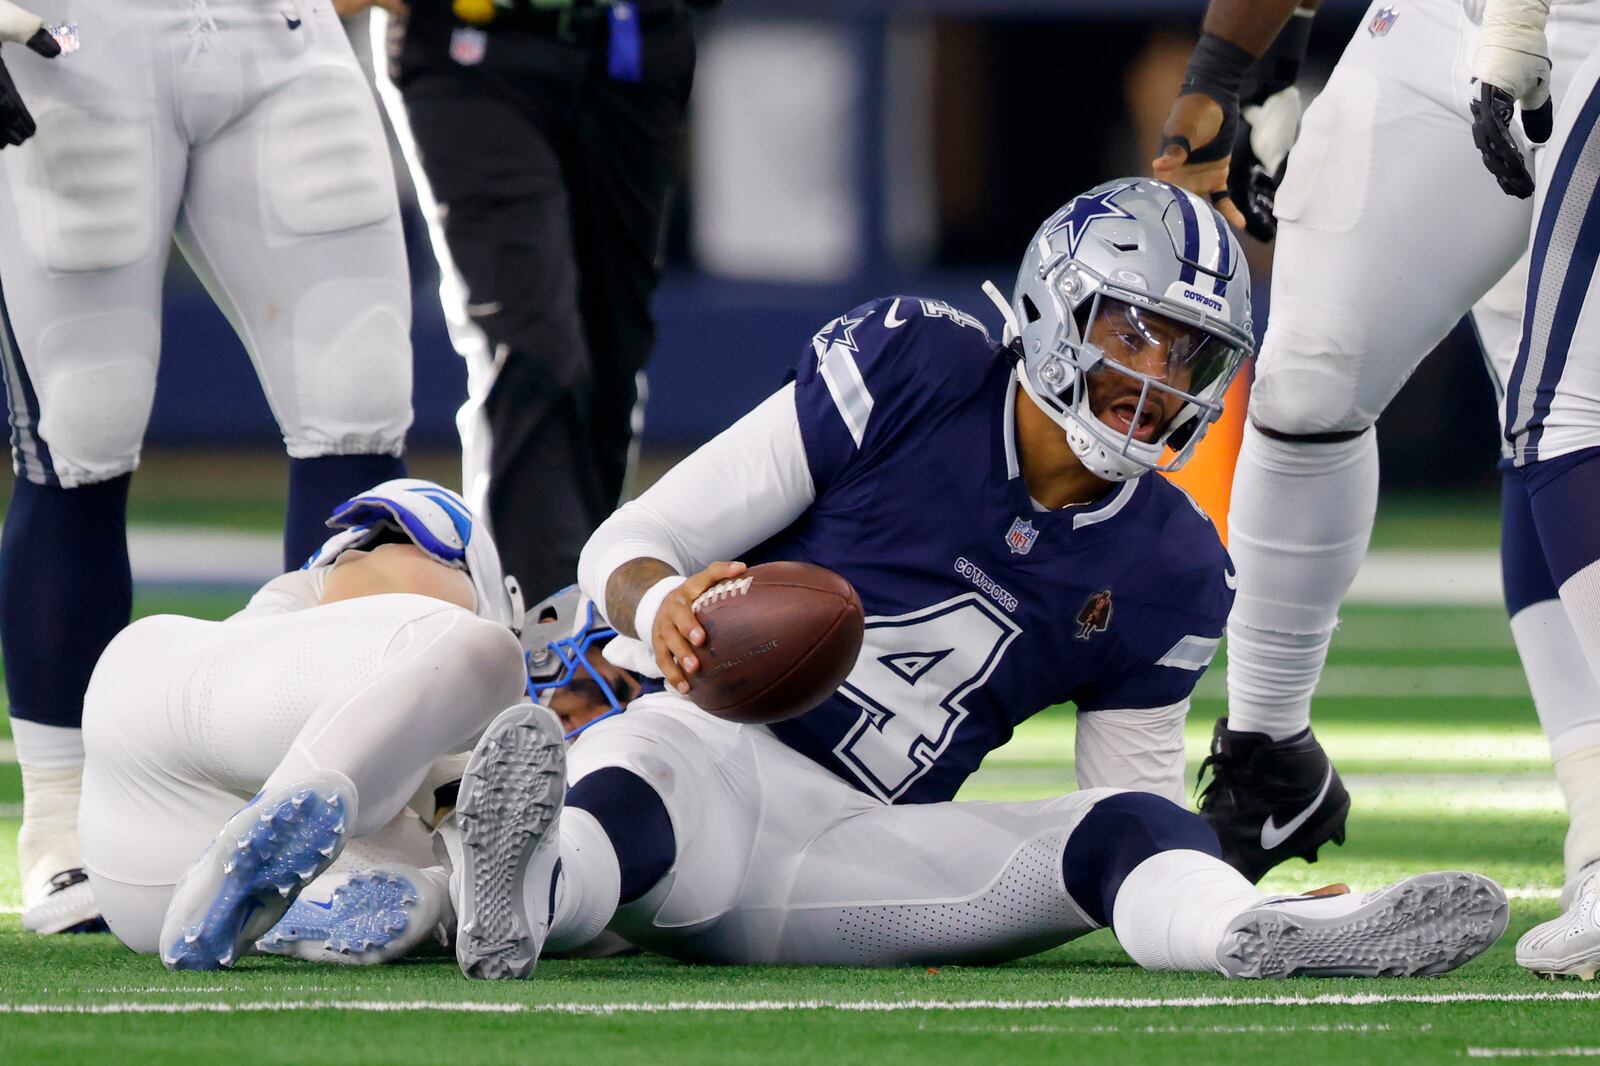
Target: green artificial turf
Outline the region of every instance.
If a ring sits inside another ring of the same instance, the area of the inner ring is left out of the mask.
[[[1514,892],[1511,930],[1491,952],[1453,974],[1430,980],[1230,982],[1209,975],[1141,973],[1105,931],[1028,960],[991,968],[804,969],[700,967],[653,957],[545,962],[527,983],[472,984],[445,958],[365,970],[253,957],[229,974],[171,974],[102,936],[38,939],[20,931],[14,855],[15,810],[0,820],[0,1063],[83,1061],[206,1063],[660,1063],[730,1061],[771,1063],[1088,1062],[1116,1064],[1281,1061],[1296,1065],[1459,1062],[1509,1051],[1600,1055],[1600,999],[1550,999],[1596,993],[1595,985],[1541,981],[1515,967],[1511,949],[1519,932],[1556,913],[1564,816],[1503,619],[1495,609],[1347,608],[1328,673],[1345,694],[1318,702],[1317,725],[1356,796],[1349,841],[1312,866],[1297,860],[1275,871],[1264,887],[1287,891],[1338,881],[1369,888],[1424,869],[1469,868],[1492,874]],[[1072,717],[1058,710],[1031,721],[970,782],[965,798],[1030,798],[1070,789]],[[238,593],[141,597],[140,612],[179,609],[215,617],[237,607]],[[1198,701],[1188,737],[1192,766],[1203,754],[1210,723],[1221,710],[1220,660]],[[1390,996],[1535,996],[1525,1001],[1390,1002]],[[1311,999],[1307,1002],[1230,1005],[1207,1000],[1264,997]],[[16,779],[0,771],[0,803],[15,803]],[[1375,1002],[1316,1002],[1371,994]]]

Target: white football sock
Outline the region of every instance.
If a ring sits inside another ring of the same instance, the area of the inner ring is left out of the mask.
[[[1311,697],[1323,668],[1340,605],[1364,557],[1375,517],[1378,483],[1376,433],[1370,430],[1353,439],[1334,443],[1287,442],[1271,438],[1247,423],[1234,481],[1229,518],[1229,549],[1237,570],[1237,598],[1228,623],[1228,712],[1230,728],[1286,739],[1309,726]]]
[[[616,911],[620,893],[620,867],[609,837],[598,821],[588,811],[567,807],[562,813],[560,827],[561,858],[556,888],[555,909],[544,950],[556,952],[572,951],[592,941],[606,928]],[[529,884],[529,891],[539,888]]]
[[[1569,824],[1564,850],[1565,881],[1569,892],[1574,889],[1584,871],[1600,860],[1600,737],[1595,744],[1559,754],[1555,761],[1555,772],[1568,808]]]
[[[46,769],[82,767],[85,760],[82,728],[54,726],[13,718],[10,723],[17,760],[22,765]]]
[[[1221,860],[1195,850],[1163,851],[1141,862],[1125,879],[1115,900],[1112,925],[1119,942],[1130,957],[1144,969],[1204,972],[1222,972],[1215,956],[1229,925],[1237,916],[1266,899],[1242,875]]]
[[[63,871],[83,866],[83,861],[77,826],[82,784],[82,767],[45,768],[24,764],[21,768],[23,788],[23,818],[17,839],[18,860],[25,906],[35,905],[49,892],[51,878]]]

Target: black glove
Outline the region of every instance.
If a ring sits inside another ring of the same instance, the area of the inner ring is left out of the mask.
[[[1286,169],[1288,152],[1298,134],[1303,105],[1295,86],[1309,43],[1313,17],[1307,12],[1296,12],[1252,71],[1253,84],[1241,100],[1240,116],[1233,146],[1228,183],[1229,196],[1246,219],[1246,232],[1259,241],[1270,242],[1276,238],[1275,196]]]
[[[1192,145],[1186,136],[1163,136],[1162,151],[1174,143],[1183,149],[1188,163],[1206,163],[1226,158],[1233,147],[1237,133],[1240,89],[1250,69],[1256,61],[1249,53],[1234,43],[1210,33],[1204,33],[1191,56],[1179,97],[1200,92],[1217,102],[1223,113],[1222,123],[1217,135],[1203,145]]]
[[[21,144],[36,132],[36,125],[0,56],[0,149]],[[26,42],[27,46],[40,55],[50,58],[58,56],[61,50],[54,38],[45,30],[41,29]]]
[[[1524,199],[1531,197],[1535,190],[1535,182],[1510,128],[1516,101],[1508,91],[1486,82],[1479,82],[1479,97],[1470,102],[1474,142],[1480,151],[1485,165],[1505,193]],[[1522,113],[1522,125],[1530,141],[1542,144],[1549,139],[1553,128],[1553,108],[1551,100],[1547,99],[1540,107]]]

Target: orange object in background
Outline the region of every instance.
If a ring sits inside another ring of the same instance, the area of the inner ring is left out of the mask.
[[[1168,476],[1190,494],[1213,521],[1225,545],[1228,540],[1227,520],[1234,470],[1242,441],[1250,382],[1248,374],[1240,374],[1226,395],[1223,416],[1209,430],[1191,459],[1182,469]]]

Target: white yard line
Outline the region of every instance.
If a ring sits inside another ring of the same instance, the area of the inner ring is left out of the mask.
[[[1600,1057],[1600,1046],[1594,1047],[1536,1048],[1489,1048],[1469,1047],[1466,1054],[1472,1058],[1551,1058]]]
[[[134,526],[129,529],[129,550],[135,582],[259,585],[282,572],[282,542],[278,535],[202,528],[182,528]]]
[[[1553,991],[1524,993],[1330,994],[1307,996],[1207,996],[1156,998],[1084,997],[1028,1000],[869,1000],[847,1001],[809,1000],[693,1001],[593,1003],[505,1003],[450,1000],[273,1000],[226,1003],[190,1001],[87,1004],[51,1003],[0,1003],[0,1014],[46,1015],[252,1013],[316,1010],[377,1013],[416,1012],[606,1016],[625,1014],[842,1012],[853,1013],[959,1012],[1006,1010],[1172,1009],[1177,1008],[1368,1006],[1414,1003],[1436,1005],[1481,1003],[1600,1002],[1600,991]]]
[[[1488,697],[1526,699],[1530,694],[1520,666],[1354,666],[1334,665],[1325,668],[1316,690],[1318,697],[1402,699],[1431,698],[1467,698]],[[1219,699],[1227,694],[1224,671],[1214,670],[1207,673],[1198,685],[1196,695]]]
[[[1391,550],[1369,552],[1345,601],[1353,603],[1390,604],[1494,606],[1503,604],[1498,552],[1492,550],[1440,551]]]
[[[1431,1024],[1396,1026],[1388,1024],[1350,1023],[1287,1025],[1120,1026],[1116,1025],[1062,1026],[1045,1024],[1000,1026],[952,1025],[921,1023],[917,1029],[927,1032],[1000,1035],[1042,1033],[1081,1035],[1116,1034],[1160,1035],[1171,1034],[1215,1035],[1352,1032],[1362,1033],[1400,1031],[1409,1033],[1430,1032],[1433,1028]]]

